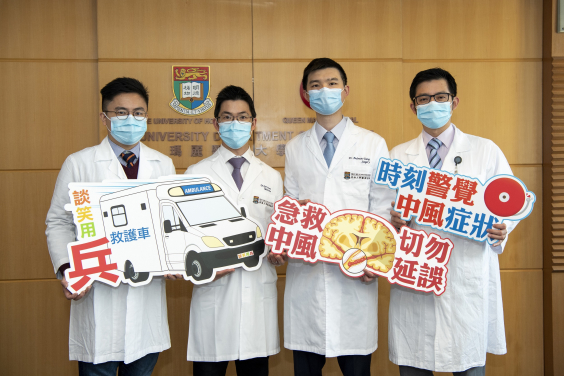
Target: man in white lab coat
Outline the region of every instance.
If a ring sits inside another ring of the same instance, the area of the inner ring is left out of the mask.
[[[176,174],[171,159],[139,142],[147,128],[148,93],[142,83],[135,79],[122,77],[114,80],[101,89],[102,103],[101,120],[108,130],[108,136],[99,145],[90,147],[70,155],[65,161],[58,176],[51,204],[46,221],[46,232],[49,251],[56,275],[60,279],[65,297],[71,301],[69,344],[69,360],[79,360],[79,375],[115,375],[119,367],[120,374],[150,375],[157,361],[158,354],[170,347],[164,278],[157,277],[148,285],[135,287],[125,284],[115,287],[96,282],[81,294],[71,294],[63,272],[70,266],[67,250],[67,244],[76,240],[76,231],[71,213],[63,208],[69,203],[68,184],[72,182],[100,182],[105,179],[154,179],[164,175]]]
[[[273,265],[283,264],[282,256],[269,253],[267,263],[265,258],[260,269],[252,272],[239,268],[218,272],[214,281],[208,284],[194,286],[191,304],[187,360],[193,361],[194,376],[224,376],[229,362],[234,359],[238,376],[268,376],[268,357],[280,352],[277,310],[277,274]],[[244,89],[234,86],[227,86],[218,94],[214,115],[214,128],[219,132],[222,142],[220,148],[211,156],[188,168],[186,174],[205,174],[220,184],[226,196],[239,208],[244,206],[248,216],[257,221],[265,232],[273,212],[273,204],[283,196],[283,186],[280,174],[256,157],[248,143],[252,132],[256,126],[256,113],[252,99]]]
[[[312,128],[293,139],[286,145],[285,176],[286,194],[304,203],[310,200],[324,205],[332,212],[342,209],[357,209],[370,212],[387,218],[393,193],[386,187],[374,184],[373,179],[380,158],[389,156],[385,140],[375,133],[354,125],[350,119],[343,116],[342,105],[349,92],[346,75],[339,63],[327,58],[319,58],[312,61],[304,70],[302,85],[312,108],[316,113],[316,122]],[[371,354],[377,349],[377,311],[378,287],[375,275],[368,272],[360,279],[348,277],[342,273],[338,265],[323,263],[310,264],[299,260],[290,260],[288,266],[284,305],[284,344],[286,348],[293,350],[295,375],[320,376],[327,357],[336,357],[344,376],[370,375]],[[358,179],[349,177],[361,177],[370,175],[370,179]]]
[[[488,231],[490,237],[496,241],[493,245],[438,231],[438,235],[453,240],[454,246],[448,266],[448,286],[444,294],[438,296],[392,285],[389,315],[389,356],[391,361],[399,365],[401,376],[432,375],[432,371],[447,372],[462,376],[485,375],[486,353],[505,354],[506,348],[498,255],[503,251],[509,233],[517,222],[495,224]],[[492,141],[464,133],[451,122],[452,113],[458,105],[456,82],[450,73],[438,67],[420,72],[414,77],[410,88],[411,108],[423,125],[422,133],[415,139],[395,147],[391,152],[391,158],[398,159],[404,163],[433,168],[476,178],[483,182],[498,174],[513,174],[503,153]],[[399,213],[391,210],[392,223],[397,227],[408,225],[413,228],[420,228],[415,224],[408,224],[399,218]]]

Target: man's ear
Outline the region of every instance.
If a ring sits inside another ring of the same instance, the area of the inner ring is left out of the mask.
[[[251,130],[252,133],[254,131],[256,127],[257,119],[255,118],[253,118]]]
[[[350,93],[350,87],[347,85],[346,84],[343,90],[344,95],[345,93],[345,99]]]
[[[413,113],[416,114],[417,114],[417,112],[415,104],[412,102],[411,104],[410,102],[410,107]]]
[[[219,126],[216,118],[214,118],[213,121],[213,125],[216,131],[219,132]]]
[[[106,116],[104,112],[100,112],[99,115],[100,118],[102,122],[106,127],[106,128],[111,129],[111,128],[107,126],[110,125],[111,127],[111,123]]]
[[[456,109],[459,103],[459,99],[460,98],[456,97],[453,99],[452,106],[452,110]]]

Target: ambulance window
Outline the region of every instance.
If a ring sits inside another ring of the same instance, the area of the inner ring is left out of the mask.
[[[184,229],[183,228],[183,227],[179,218],[179,217],[172,207],[172,206],[165,205],[164,207],[163,205],[163,213],[164,221],[169,220],[170,222],[172,231],[176,231]]]
[[[114,225],[114,227],[119,227],[127,225],[127,219],[124,205],[117,205],[119,206],[115,206],[111,207],[112,220]]]

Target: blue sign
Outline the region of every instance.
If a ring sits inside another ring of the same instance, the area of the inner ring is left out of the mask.
[[[196,185],[191,185],[181,186],[185,196],[205,193],[214,192],[214,190],[211,184],[200,184]]]

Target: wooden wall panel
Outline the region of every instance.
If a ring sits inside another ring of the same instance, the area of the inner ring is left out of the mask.
[[[70,303],[64,298],[59,280],[38,280],[19,282],[0,282],[0,314],[0,364],[2,364],[2,375],[25,375],[48,376],[54,374],[65,376],[78,374],[77,362],[69,362],[68,346]]]
[[[196,163],[212,154],[212,145],[219,145],[220,141],[214,140],[215,130],[211,121],[214,116],[215,103],[218,92],[228,85],[236,85],[242,87],[252,96],[253,91],[252,82],[252,63],[202,62],[176,61],[178,62],[99,62],[99,82],[100,88],[117,77],[128,76],[136,78],[145,84],[149,90],[148,132],[155,135],[155,141],[144,140],[145,144],[171,157],[177,169],[185,169],[190,165]],[[214,104],[212,108],[204,114],[196,116],[185,116],[174,111],[169,105],[174,96],[172,89],[172,69],[173,65],[198,66],[210,66],[210,97]],[[202,145],[203,157],[192,157],[192,145]],[[181,145],[182,156],[170,156],[172,145]],[[108,133],[105,127],[99,120],[99,139],[103,139]],[[155,124],[163,119],[166,123],[170,120],[186,122],[187,124]],[[184,139],[184,132],[198,133],[198,135],[191,135],[189,140]],[[182,141],[176,138],[176,133],[182,133]],[[208,134],[204,137],[200,132]]]
[[[252,59],[252,37],[251,0],[229,1],[168,0],[164,2],[148,0],[126,0],[122,1],[98,0],[98,54],[101,59]],[[115,38],[119,34],[119,43]]]
[[[542,58],[542,1],[528,0],[499,0],[495,1],[483,0],[472,1],[432,0],[403,0],[403,59],[493,59]]]
[[[500,147],[510,164],[538,164],[542,162],[541,154],[542,106],[541,80],[542,62],[537,62],[434,62],[430,63],[403,63],[403,82],[404,108],[403,113],[404,139],[409,140],[417,136],[421,131],[421,124],[409,107],[409,87],[414,77],[419,71],[438,66],[449,71],[456,79],[460,101],[459,106],[454,112],[452,120],[463,132],[490,139]]]
[[[315,120],[315,112],[304,105],[300,97],[299,90],[304,69],[308,62],[260,62],[254,64],[255,100],[258,121],[255,136],[255,151],[258,157],[273,167],[284,167],[284,155],[277,154],[277,145],[285,144],[289,139],[288,131],[293,139],[299,132],[311,129]],[[344,115],[356,119],[357,125],[374,131],[386,139],[388,146],[399,144],[402,140],[402,93],[400,84],[402,80],[401,63],[387,62],[350,62],[346,61],[341,63],[347,75],[350,93],[343,107]],[[273,141],[274,132],[286,133],[287,140]],[[263,134],[258,132],[268,132],[269,141]],[[267,155],[262,154],[260,150],[261,145]]]
[[[8,172],[4,171],[0,173],[0,206],[5,214],[3,223],[0,229],[0,236],[3,240],[3,247],[5,251],[0,258],[0,280],[13,280],[48,278],[55,278],[47,246],[45,234],[45,218],[50,205],[58,171]],[[25,269],[21,265],[26,265]]]
[[[3,115],[3,128],[0,143],[0,170],[23,169],[59,169],[67,155],[97,143],[97,77],[96,64],[89,62],[74,63],[62,62],[0,62],[0,111]]]
[[[253,43],[255,59],[310,59],[327,56],[336,59],[363,59],[402,58],[401,2],[384,0],[362,1],[322,1],[278,0],[272,1],[260,0],[253,2]]]
[[[553,326],[553,351],[554,357],[553,359],[554,375],[560,375],[564,374],[564,357],[561,355],[564,354],[564,321],[562,318],[562,314],[564,311],[564,273],[552,273],[552,300],[553,304],[552,308]]]
[[[79,1],[69,0],[0,0],[0,58],[17,59],[95,59],[97,55],[96,16],[96,0]],[[39,74],[30,69],[27,76],[30,80],[26,86],[30,87],[39,78]],[[34,103],[45,98],[44,93],[38,90],[33,90]]]
[[[543,200],[542,183],[542,167],[538,166],[511,166],[514,175],[523,181],[529,190],[535,193],[536,199],[534,209],[530,216],[519,223],[513,232],[509,235],[509,239],[504,251],[499,257],[500,269],[541,269],[543,264],[542,249],[543,245],[542,230],[542,204]]]
[[[511,376],[515,375],[540,376],[544,374],[543,359],[543,311],[542,288],[542,270],[534,270],[530,271],[502,271],[501,276],[507,346],[508,354],[501,356],[488,354],[486,365],[486,374],[500,376]]]

